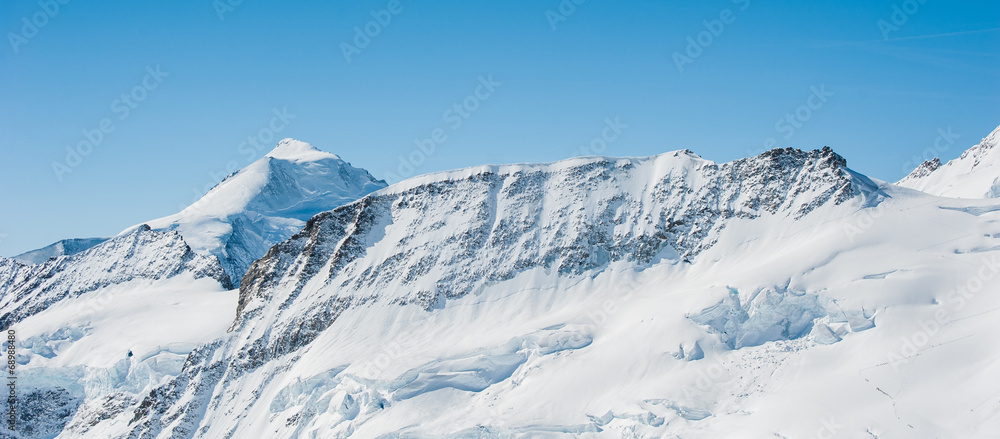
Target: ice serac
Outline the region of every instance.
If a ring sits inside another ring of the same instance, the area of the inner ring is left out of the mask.
[[[83,251],[93,247],[107,240],[109,238],[77,238],[61,240],[45,247],[23,253],[12,258],[24,263],[33,264],[39,264],[51,259],[61,256],[69,256]]]
[[[30,265],[8,258],[0,258],[0,327],[7,328],[35,314],[64,299],[76,297],[99,288],[136,281],[167,279],[186,271],[196,278],[211,278],[228,287],[232,282],[214,257],[195,254],[177,233],[154,231],[144,225],[134,229],[131,233],[113,238],[82,252],[72,255],[49,260],[41,264]]]
[[[1000,127],[998,127],[978,144],[969,148],[959,157],[944,164],[937,158],[926,161],[897,183],[901,186],[922,191],[933,195],[957,198],[1000,198],[1000,136]]]
[[[321,151],[307,143],[285,138],[270,153],[230,176],[213,188],[199,200],[177,214],[147,222],[154,230],[174,230],[181,234],[196,252],[216,255],[231,278],[238,281],[253,261],[263,255],[273,245],[286,239],[299,230],[309,218],[316,214],[350,202],[385,186],[385,182],[376,179],[366,171],[352,166],[335,155]]]

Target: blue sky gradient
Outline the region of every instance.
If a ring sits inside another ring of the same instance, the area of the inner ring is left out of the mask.
[[[0,52],[0,255],[14,255],[64,238],[114,235],[128,226],[177,212],[231,171],[263,155],[282,137],[302,139],[387,179],[486,163],[555,161],[576,155],[642,156],[686,148],[717,162],[753,155],[775,146],[811,149],[828,145],[847,158],[851,168],[882,180],[896,181],[924,157],[954,158],[1000,124],[1000,9],[997,1],[840,1],[833,5],[791,1],[723,0],[702,2],[565,0],[523,2],[374,0],[350,2],[229,0],[60,2],[11,0],[0,4],[0,27],[7,39]],[[432,154],[424,154],[414,141],[437,137]],[[66,157],[83,142],[81,157]],[[248,140],[271,140],[261,149]]]

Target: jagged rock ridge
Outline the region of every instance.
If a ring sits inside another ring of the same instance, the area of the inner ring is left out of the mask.
[[[308,283],[317,290],[336,291],[336,298],[362,298],[351,293],[377,290],[392,291],[383,298],[403,304],[415,302],[428,309],[441,299],[466,295],[487,282],[503,281],[528,268],[543,266],[574,275],[623,259],[647,264],[664,249],[690,259],[712,244],[713,239],[731,217],[751,218],[765,214],[805,215],[826,202],[840,203],[859,192],[843,158],[827,148],[819,151],[773,150],[758,157],[717,165],[684,151],[645,159],[578,159],[547,165],[483,167],[432,176],[407,186],[397,186],[313,218],[300,233],[271,249],[265,257],[255,263],[241,283],[240,320],[252,319],[265,302],[275,303],[274,291],[287,291],[281,302],[293,301]]]

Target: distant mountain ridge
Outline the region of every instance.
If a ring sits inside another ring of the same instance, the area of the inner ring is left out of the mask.
[[[926,161],[897,183],[898,185],[939,196],[961,198],[1000,198],[1000,136],[999,126],[979,143],[964,151],[961,156],[944,164],[937,158]]]
[[[13,259],[30,264],[40,264],[50,259],[62,256],[69,256],[91,248],[107,240],[109,238],[75,238],[62,240],[48,246],[35,250],[29,251],[13,257]]]
[[[153,231],[147,226],[140,226],[127,234],[116,237],[76,254],[49,260],[41,264],[24,264],[13,259],[0,258],[0,327],[6,328],[59,302],[104,287],[141,280],[158,280],[167,279],[185,272],[197,279],[206,277],[214,279],[227,288],[233,283],[214,257],[195,254],[176,232]]]

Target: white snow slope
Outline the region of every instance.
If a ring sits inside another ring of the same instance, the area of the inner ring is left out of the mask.
[[[286,239],[302,228],[306,220],[316,214],[355,200],[386,185],[383,181],[377,180],[366,171],[352,166],[335,155],[318,150],[310,144],[292,139],[284,139],[268,154],[227,178],[211,190],[203,197],[179,213],[144,223],[156,230],[174,230],[181,234],[194,251],[217,256],[227,273],[236,281],[241,278],[251,263],[262,255],[273,245]]]
[[[965,151],[961,156],[942,165],[937,158],[925,162],[919,166],[909,175],[896,184],[939,196],[961,198],[1000,198],[1000,145],[1000,126],[978,144]]]
[[[645,158],[579,158],[550,164],[485,166],[422,176],[393,185],[309,220],[303,229],[255,262],[242,280],[238,299],[211,282],[178,276],[147,294],[112,303],[104,317],[77,318],[60,302],[16,325],[22,335],[19,385],[31,390],[32,413],[18,437],[207,438],[506,438],[511,437],[736,438],[993,438],[1000,429],[1000,347],[995,341],[1000,241],[1000,205],[995,200],[944,198],[869,179],[848,169],[843,159],[827,149],[820,151],[773,150],[756,157],[716,165],[686,151]],[[227,303],[237,316],[226,333],[219,322]],[[191,329],[182,313],[196,313]]]

